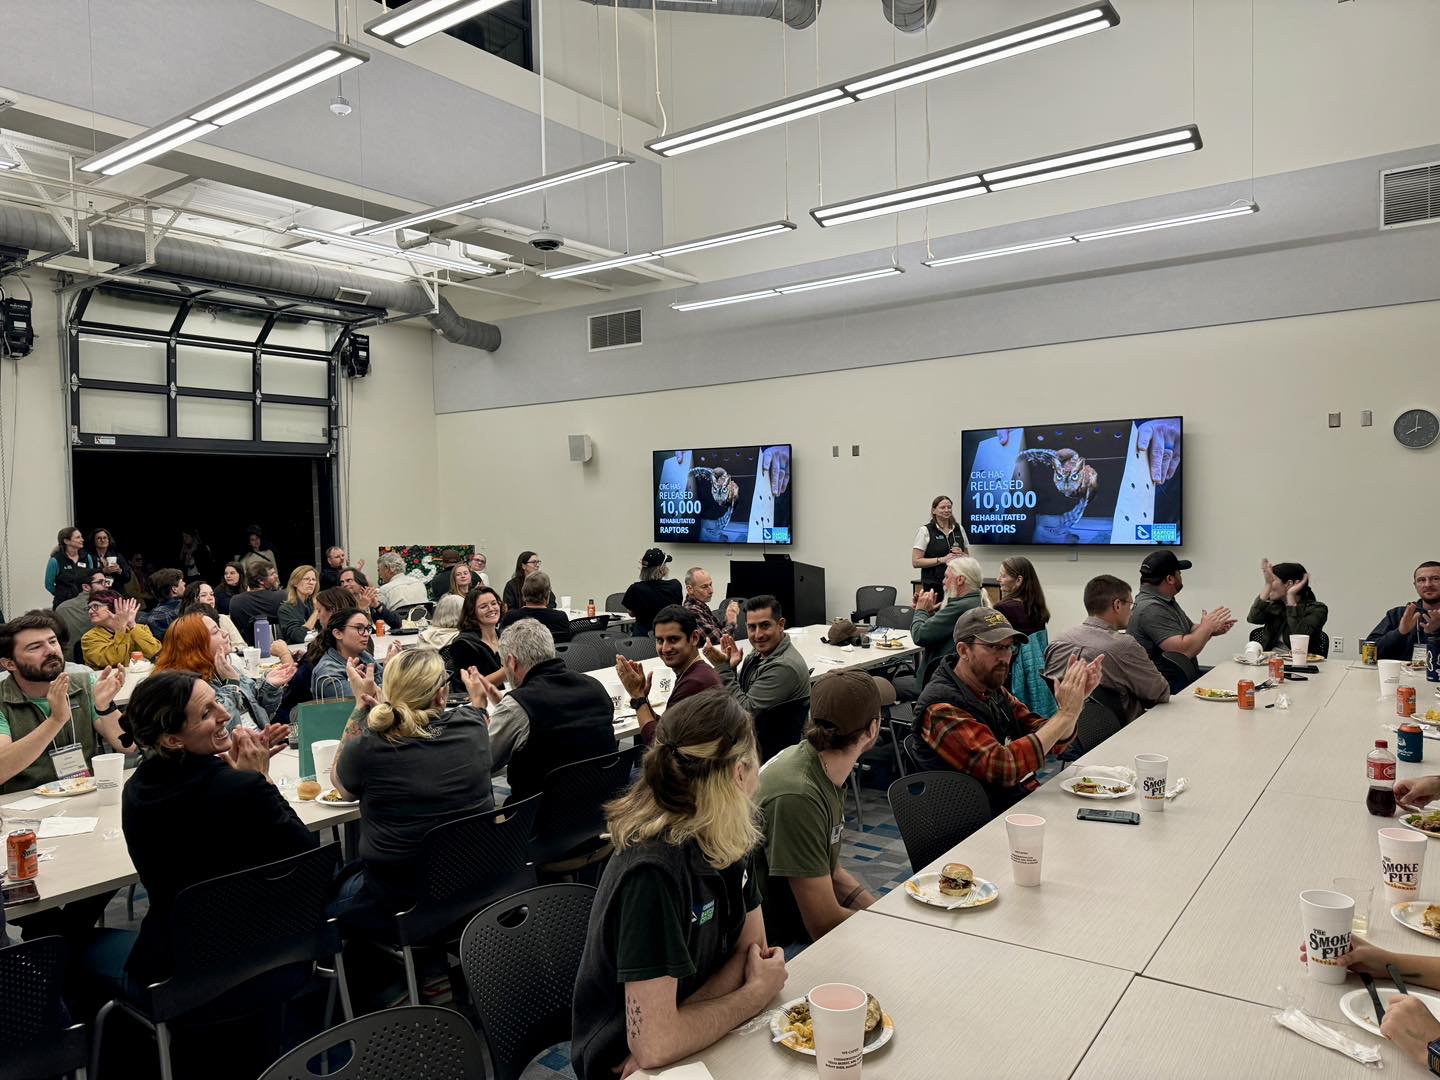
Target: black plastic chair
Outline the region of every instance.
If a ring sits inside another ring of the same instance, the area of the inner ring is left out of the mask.
[[[786,748],[795,745],[799,740],[809,713],[810,702],[808,697],[780,704],[770,709],[755,712],[754,720],[762,763]]]
[[[468,1020],[453,1010],[431,1006],[409,1006],[379,1011],[340,1024],[306,1041],[273,1063],[258,1080],[364,1080],[383,1077],[387,1080],[469,1080],[485,1076],[483,1044]],[[348,1044],[351,1056],[342,1066],[330,1064]],[[313,1072],[308,1063],[320,1057],[322,1072]]]
[[[174,962],[170,977],[147,988],[141,1002],[115,998],[100,1008],[95,1020],[89,1080],[97,1080],[105,1019],[117,1007],[155,1032],[162,1080],[173,1080],[169,1025],[253,979],[292,965],[309,964],[312,974],[316,960],[333,956],[343,1012],[348,1019],[351,1013],[338,937],[326,915],[340,858],[340,845],[329,844],[291,857],[190,885],[177,895],[171,920]],[[217,913],[244,913],[238,918],[217,918]]]
[[[603,631],[607,628],[611,618],[609,614],[570,620],[570,632],[573,638],[584,633]]]
[[[68,1076],[87,1065],[87,1042],[84,1024],[65,1025],[62,997],[67,944],[60,936],[47,936],[0,948],[0,1075],[8,1077],[41,1077]]]
[[[909,605],[890,605],[879,609],[875,617],[875,625],[877,629],[884,628],[909,632],[913,621],[914,607]]]
[[[628,659],[638,662],[658,657],[653,636],[625,638],[619,641],[617,652]]]
[[[456,941],[464,922],[489,903],[516,890],[535,886],[534,873],[530,865],[529,841],[541,801],[538,795],[502,807],[448,822],[431,829],[421,840],[416,877],[419,893],[413,906],[396,916],[396,935],[401,951],[411,1005],[420,1004],[414,954],[416,948]]]
[[[888,789],[887,796],[913,870],[917,872],[938,859],[991,819],[992,815],[986,792],[978,780],[965,773],[942,769],[922,772],[897,779]]]
[[[532,860],[540,872],[562,874],[573,872],[608,856],[612,847],[601,835],[605,829],[604,804],[619,796],[629,785],[631,774],[643,754],[644,746],[636,745],[629,748],[560,766],[545,775],[540,796],[540,804],[531,838]]]
[[[1330,643],[1329,635],[1322,630],[1312,637],[1309,646],[1309,651],[1328,658]],[[1264,644],[1265,627],[1258,627],[1250,633],[1248,640]],[[1304,663],[1304,660],[1294,660],[1293,663]]]
[[[623,604],[623,599],[625,594],[623,592],[610,594],[606,597],[605,606],[605,611],[611,613],[622,613],[627,610]]]
[[[564,655],[565,666],[569,671],[583,673],[594,671],[603,668],[613,668],[622,639],[613,636],[607,631],[584,633],[572,639]]]
[[[1107,739],[1118,732],[1124,725],[1121,719],[1103,702],[1092,697],[1085,702],[1077,722],[1076,737],[1082,753],[1088,753],[1096,748]]]
[[[462,935],[459,952],[461,964],[489,1053],[495,1080],[517,1080],[538,1053],[570,1037],[573,994],[584,948],[595,890],[586,885],[558,884],[530,890],[502,899],[475,916]]]
[[[896,587],[877,585],[866,585],[856,590],[855,609],[851,615],[851,622],[867,622],[876,617],[882,609],[894,606],[898,594]]]

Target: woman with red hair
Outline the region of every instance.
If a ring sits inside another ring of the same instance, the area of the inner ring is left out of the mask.
[[[288,725],[270,723],[270,716],[280,705],[285,687],[297,668],[293,663],[282,663],[272,668],[263,680],[254,680],[232,664],[230,640],[211,615],[196,611],[179,618],[169,627],[155,661],[156,671],[171,670],[188,671],[204,679],[214,688],[217,697],[231,715],[230,728],[265,729],[263,733],[270,746],[283,742],[288,734]]]

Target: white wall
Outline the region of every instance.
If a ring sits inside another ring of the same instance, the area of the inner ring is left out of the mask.
[[[1076,343],[738,384],[436,416],[442,533],[486,539],[492,570],[505,575],[522,547],[540,551],[557,593],[600,599],[633,581],[639,555],[651,542],[651,449],[787,439],[795,444],[796,559],[826,567],[830,614],[848,614],[857,585],[910,581],[909,544],[935,493],[959,494],[959,436],[962,428],[1178,413],[1185,415],[1186,556],[1197,563],[1182,601],[1191,614],[1224,603],[1243,616],[1259,585],[1259,559],[1303,561],[1331,611],[1330,634],[1344,636],[1347,655],[1384,608],[1409,599],[1412,566],[1436,555],[1436,514],[1423,493],[1440,463],[1440,446],[1418,453],[1397,447],[1389,428],[1398,411],[1417,404],[1440,405],[1433,396],[1434,342],[1440,338],[1440,301]],[[1136,580],[1141,549],[1081,550],[1073,563],[1062,550],[1022,549],[1038,566],[1058,628],[1080,621],[1083,583],[1099,572]],[[705,563],[723,587],[730,557],[758,557],[758,552],[706,547],[675,547],[676,568]],[[594,437],[596,457],[585,467],[567,461],[565,435],[584,432]],[[1007,550],[988,546],[977,553],[991,575]],[[1243,642],[1243,626],[1212,651],[1217,657]],[[1326,427],[1330,410],[1345,414],[1341,430]],[[1360,409],[1374,410],[1375,427],[1360,428]]]

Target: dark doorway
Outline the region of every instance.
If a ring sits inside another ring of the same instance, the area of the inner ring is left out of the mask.
[[[75,523],[88,536],[97,526],[111,530],[118,550],[128,557],[143,552],[148,572],[165,567],[178,567],[182,531],[196,530],[211,551],[215,566],[205,576],[214,584],[222,566],[244,548],[246,526],[260,525],[267,546],[276,552],[283,584],[293,566],[317,562],[316,533],[322,546],[335,543],[335,519],[330,458],[77,449],[73,453]]]

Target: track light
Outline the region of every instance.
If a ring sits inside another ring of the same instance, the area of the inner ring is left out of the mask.
[[[501,5],[507,0],[411,0],[411,2],[371,20],[364,25],[365,32],[398,47],[405,47]]]
[[[370,54],[344,44],[332,43],[309,51],[187,112],[88,159],[80,164],[80,170],[111,176],[156,157],[366,62]]]
[[[509,185],[490,192],[432,209],[395,218],[356,230],[355,235],[366,236],[414,227],[430,221],[446,218],[472,209],[580,180],[633,164],[636,158],[623,154],[619,154],[536,178]]]
[[[1203,145],[1196,125],[1182,127],[982,171],[816,208],[811,211],[812,218],[823,227],[924,207],[968,197],[1198,150]]]
[[[423,252],[403,250],[393,246],[358,238],[354,236],[298,225],[292,225],[285,231],[305,238],[387,257],[408,260],[424,265],[454,270],[476,276],[490,276],[500,273],[495,268],[477,263],[428,254]]]
[[[706,300],[671,303],[670,308],[680,312],[687,312],[761,299],[846,285],[902,274],[902,269],[894,265],[880,268],[785,285]]]
[[[656,249],[652,251],[628,254],[601,260],[577,263],[542,272],[539,276],[549,279],[561,279],[589,274],[695,251],[711,249],[735,243],[795,230],[796,224],[785,220],[781,220]]]
[[[1119,15],[1108,0],[1100,0],[1062,13],[810,91],[647,142],[647,148],[662,156],[674,156],[951,74],[1018,55],[1118,25]]]

